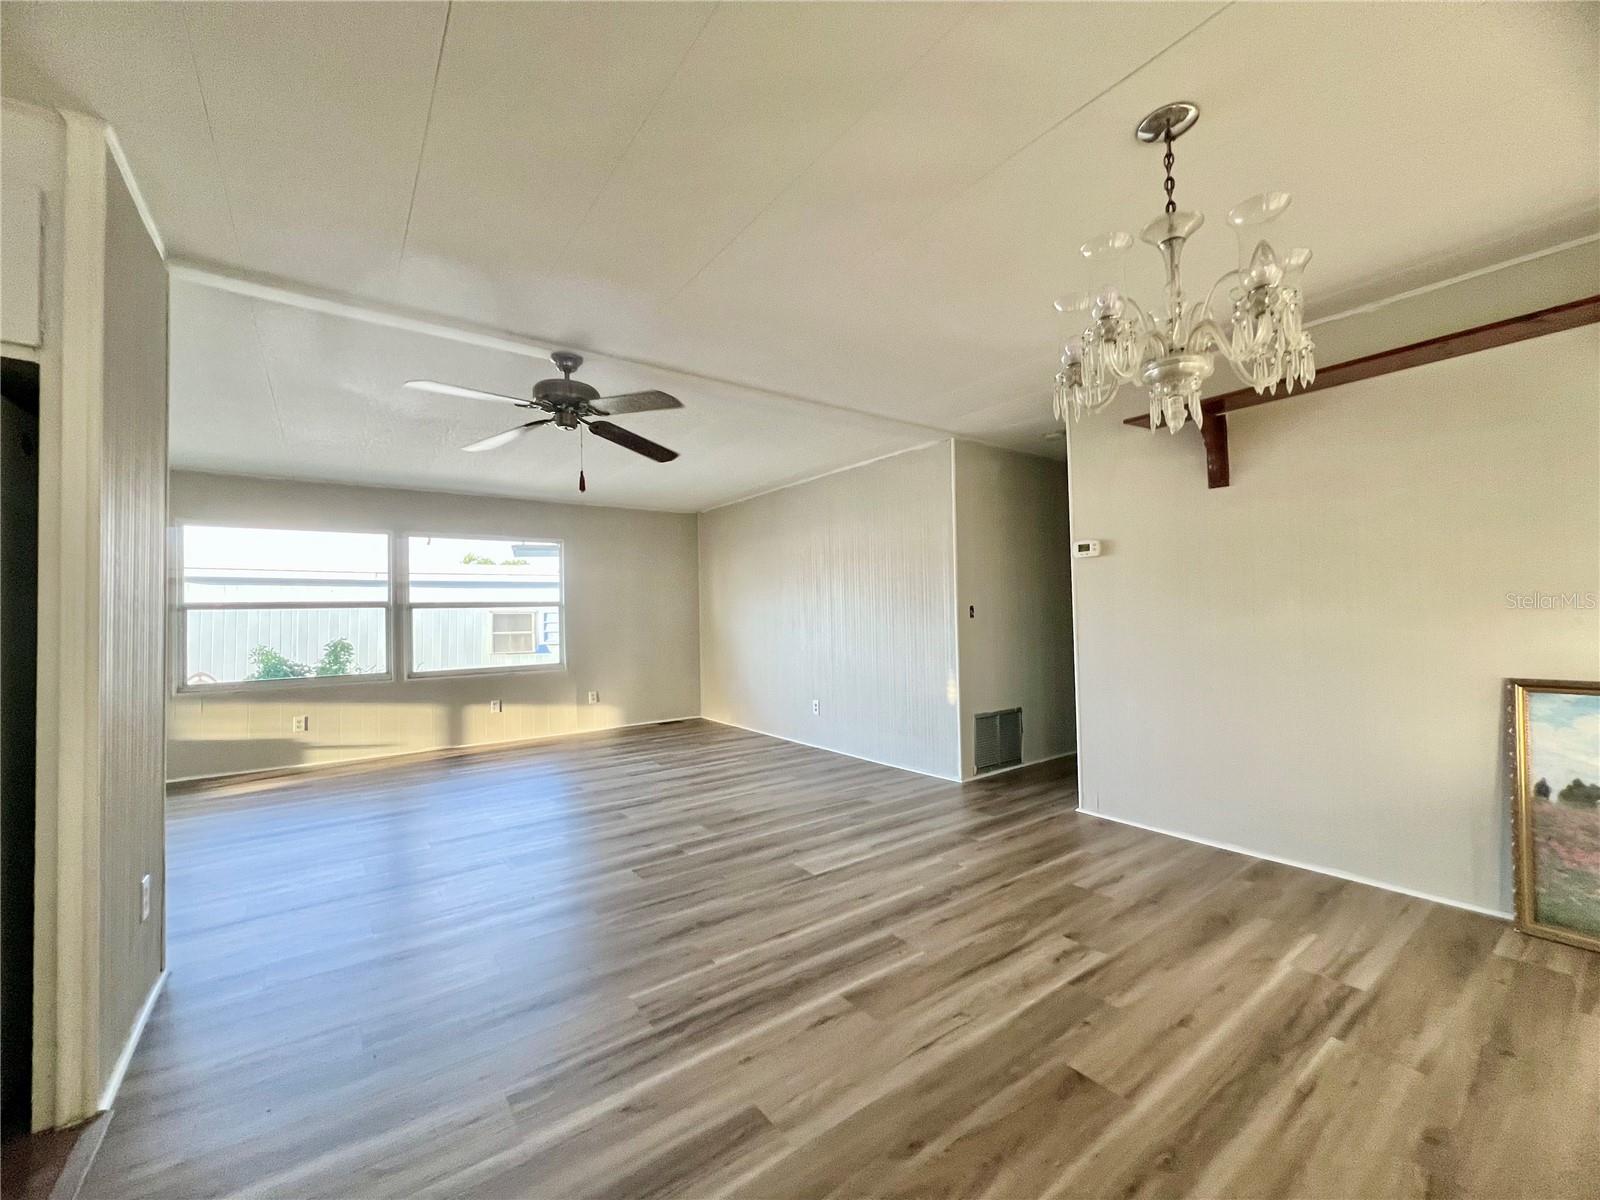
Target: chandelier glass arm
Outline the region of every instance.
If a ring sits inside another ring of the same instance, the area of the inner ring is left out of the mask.
[[[1206,318],[1212,318],[1213,306],[1218,289],[1231,282],[1238,282],[1242,285],[1244,276],[1240,270],[1236,268],[1226,272],[1217,279],[1208,292],[1203,307],[1203,312]]]
[[[1196,307],[1195,316],[1183,346],[1184,351],[1188,353],[1205,353],[1219,349],[1226,357],[1230,351],[1226,337],[1220,325],[1212,318]]]
[[[1162,322],[1154,318],[1130,297],[1122,296],[1122,303],[1132,313],[1128,323],[1133,333],[1137,350],[1133,356],[1134,360],[1129,370],[1123,374],[1124,381],[1130,381],[1138,376],[1140,363],[1149,354],[1160,355],[1169,351],[1171,346],[1162,331]]]
[[[1207,315],[1199,318],[1193,326],[1184,347],[1186,352],[1196,354],[1217,353],[1226,361],[1232,373],[1243,383],[1252,387],[1260,387],[1260,381],[1251,372],[1247,361],[1237,356],[1226,332],[1216,320]]]

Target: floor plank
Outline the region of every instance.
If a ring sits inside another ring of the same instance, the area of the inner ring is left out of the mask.
[[[1600,956],[1531,940],[1486,917],[1081,816],[1060,766],[954,785],[699,721],[598,734],[442,761],[223,786],[174,796],[169,813],[170,983],[156,1007],[83,1194],[92,1200],[150,1197],[989,1197],[1584,1197],[1600,1178]]]

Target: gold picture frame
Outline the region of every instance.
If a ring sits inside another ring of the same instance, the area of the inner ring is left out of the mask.
[[[1555,855],[1566,855],[1579,865],[1562,871],[1561,878],[1583,878],[1600,846],[1591,846],[1587,808],[1594,807],[1600,831],[1600,805],[1590,805],[1586,797],[1591,789],[1600,790],[1600,763],[1596,763],[1592,783],[1578,775],[1562,792],[1581,782],[1589,785],[1571,804],[1553,790],[1536,758],[1544,749],[1534,745],[1533,708],[1551,709],[1551,704],[1534,699],[1545,695],[1575,699],[1580,721],[1593,719],[1588,701],[1600,708],[1600,682],[1515,679],[1509,681],[1511,694],[1512,786],[1512,841],[1515,901],[1515,927],[1524,933],[1600,952],[1600,929],[1571,928],[1550,919],[1550,910],[1565,902],[1541,890],[1540,865]],[[1553,824],[1581,832],[1585,844],[1564,847],[1554,842]],[[1600,881],[1600,861],[1591,868]]]

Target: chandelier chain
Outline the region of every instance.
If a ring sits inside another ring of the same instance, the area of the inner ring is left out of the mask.
[[[1165,151],[1163,162],[1165,173],[1164,188],[1166,195],[1165,211],[1170,214],[1176,211],[1176,205],[1174,197],[1175,181],[1172,173],[1175,162],[1175,157],[1172,146],[1173,140],[1171,125],[1169,124],[1164,135]]]

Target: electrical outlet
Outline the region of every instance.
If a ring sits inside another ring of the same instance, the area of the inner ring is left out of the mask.
[[[811,702],[811,711],[814,716],[820,716],[820,699],[813,698]]]
[[[591,690],[587,694],[587,703],[591,705],[597,704],[599,701],[599,692]]]
[[[293,718],[293,732],[309,732],[309,715],[298,715]]]
[[[499,699],[493,699],[489,701],[489,708],[492,713],[503,713],[503,701]]]
[[[141,923],[148,920],[151,914],[151,877],[148,873],[141,877],[140,888],[140,917]]]

